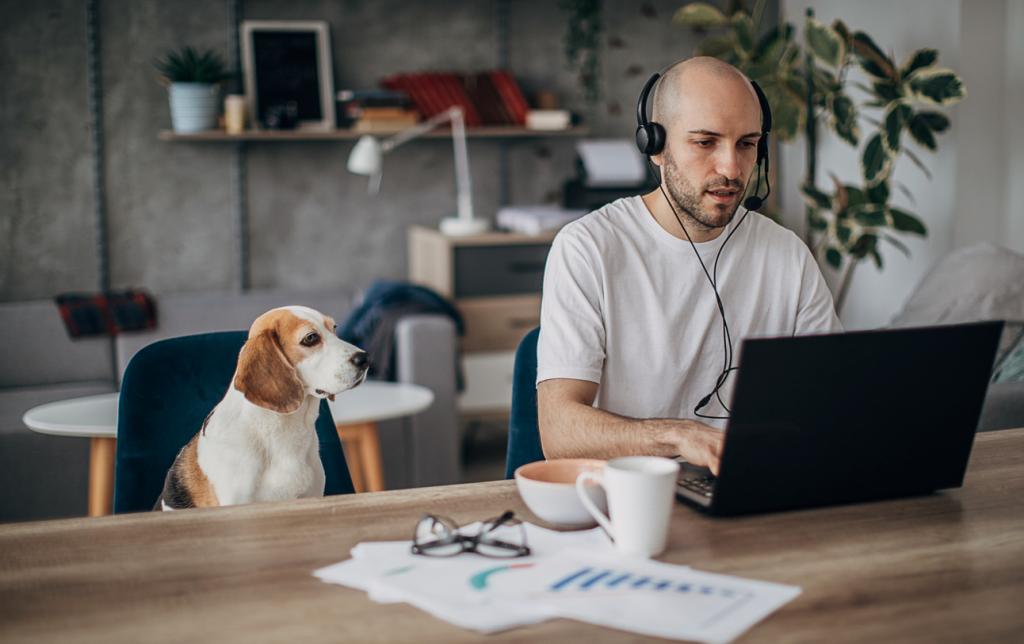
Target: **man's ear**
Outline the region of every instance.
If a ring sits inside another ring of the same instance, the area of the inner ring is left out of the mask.
[[[283,414],[288,414],[297,411],[305,396],[304,388],[295,368],[287,359],[281,347],[279,337],[276,331],[271,329],[263,332],[247,341],[241,351],[234,379],[234,387],[242,392],[247,400],[258,406]]]

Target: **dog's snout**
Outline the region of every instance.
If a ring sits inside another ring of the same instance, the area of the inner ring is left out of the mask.
[[[351,364],[358,368],[365,368],[368,364],[368,354],[364,351],[359,351],[353,355],[350,359]]]

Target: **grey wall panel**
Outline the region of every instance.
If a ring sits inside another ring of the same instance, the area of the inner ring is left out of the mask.
[[[157,292],[231,289],[237,281],[235,254],[235,226],[231,180],[231,145],[185,145],[160,142],[155,138],[159,130],[171,127],[166,89],[159,84],[151,62],[169,49],[189,45],[199,48],[212,48],[226,55],[228,39],[226,3],[201,0],[187,0],[175,2],[110,0],[102,2],[104,97],[107,162],[107,189],[113,286],[145,286]]]
[[[97,277],[94,248],[88,115],[86,107],[85,14],[82,2],[74,0],[28,3],[5,0],[0,7],[0,75],[4,84],[0,106],[0,296],[4,300],[46,298],[59,290],[95,289]]]

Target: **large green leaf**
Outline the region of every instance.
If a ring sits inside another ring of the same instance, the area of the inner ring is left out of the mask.
[[[887,81],[877,81],[872,84],[872,91],[879,99],[879,103],[888,103],[903,98],[904,94],[903,90],[901,86]]]
[[[735,35],[730,31],[729,33],[708,37],[701,42],[697,50],[699,55],[715,57],[721,57],[734,49],[735,45]]]
[[[871,247],[868,251],[874,262],[877,268],[880,270],[883,268],[883,261],[882,257],[878,251],[876,247]]]
[[[867,233],[858,237],[850,250],[851,255],[859,259],[864,257],[869,253],[876,248],[878,239],[876,235],[872,233]]]
[[[906,81],[919,70],[930,66],[935,63],[938,57],[937,49],[923,48],[912,53],[904,64],[900,69],[900,76],[902,80]]]
[[[959,76],[951,70],[942,68],[920,71],[908,82],[911,90],[917,98],[940,105],[949,105],[957,102],[966,96],[966,91]]]
[[[793,26],[788,23],[781,27],[777,26],[772,29],[759,40],[755,48],[755,58],[773,64],[777,64],[792,39]]]
[[[901,131],[913,114],[912,108],[905,104],[901,103],[893,103],[886,112],[884,118],[882,131],[883,135],[883,141],[887,149],[894,154],[899,150],[899,139]]]
[[[899,231],[917,234],[924,236],[927,235],[926,227],[920,219],[913,215],[897,208],[889,208],[889,212],[892,218],[892,224],[895,229]]]
[[[886,147],[883,142],[881,133],[876,133],[869,141],[862,156],[862,172],[869,186],[873,185],[885,178],[891,165],[892,160]]]
[[[908,130],[912,138],[920,145],[932,151],[936,150],[937,146],[935,137],[925,121],[918,114],[908,123]]]
[[[836,236],[838,240],[844,247],[849,243],[852,232],[852,227],[844,222],[838,222],[836,229]]]
[[[720,27],[728,24],[728,19],[718,8],[704,2],[696,2],[687,5],[676,11],[672,19],[673,23],[685,25],[697,29],[704,29]]]
[[[840,67],[845,57],[845,43],[838,33],[829,27],[812,17],[808,17],[805,28],[805,39],[808,48],[812,53],[826,64],[834,68]]]
[[[752,57],[755,44],[754,40],[755,36],[754,26],[751,17],[745,13],[738,12],[732,16],[732,22],[736,36],[737,46],[741,51],[746,53],[748,58]]]
[[[793,97],[789,92],[780,94],[780,99],[773,99],[769,96],[773,119],[772,136],[781,141],[791,141],[796,138],[804,124],[804,105],[802,101]]]
[[[844,94],[836,94],[831,101],[831,110],[833,117],[833,123],[836,133],[844,140],[854,146],[858,145],[860,133],[857,118],[857,112],[856,107],[852,100]]]
[[[945,115],[938,112],[930,111],[923,111],[918,113],[916,118],[919,118],[932,132],[939,133],[944,132],[950,126],[950,121]]]
[[[844,185],[843,187],[846,193],[847,204],[847,208],[850,209],[856,208],[864,205],[868,200],[865,192],[860,187],[851,185]]]
[[[867,189],[866,198],[868,202],[876,204],[883,204],[887,203],[890,196],[890,187],[888,181],[881,181]]]
[[[832,206],[831,199],[828,195],[817,189],[815,186],[806,183],[801,186],[801,191],[810,206],[820,208],[826,210],[831,210]]]
[[[848,43],[851,37],[849,30],[845,24],[840,19],[836,19],[831,26],[833,30],[837,33],[844,43]]]
[[[820,215],[816,209],[811,209],[808,215],[809,225],[811,229],[819,231],[826,230],[828,226],[828,223],[826,219]]]
[[[839,250],[831,246],[827,248],[825,256],[829,265],[836,269],[839,269],[842,263],[842,256]]]
[[[874,227],[887,225],[887,220],[884,206],[872,204],[858,209],[854,214],[854,219],[862,225]]]
[[[877,78],[894,82],[900,82],[893,63],[881,50],[867,34],[862,31],[856,31],[851,38],[852,46],[860,61],[861,67],[868,73]]]

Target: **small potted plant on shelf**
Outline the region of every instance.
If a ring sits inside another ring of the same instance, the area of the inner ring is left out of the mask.
[[[168,87],[173,130],[178,133],[196,132],[215,128],[219,108],[219,83],[231,76],[220,56],[211,50],[198,52],[190,46],[177,51],[171,50],[162,58],[155,61],[154,65],[161,75],[161,82]]]

